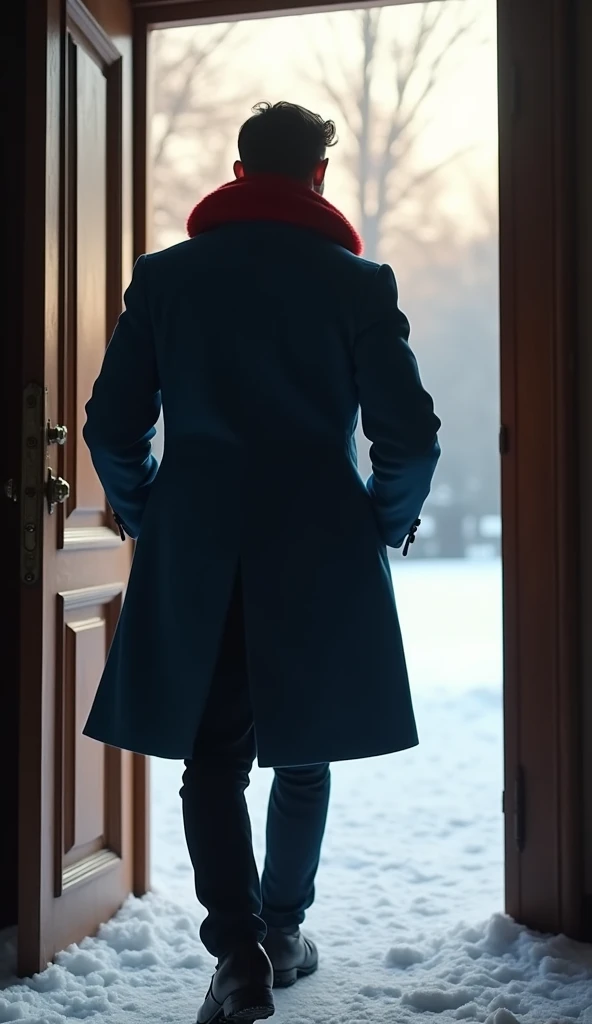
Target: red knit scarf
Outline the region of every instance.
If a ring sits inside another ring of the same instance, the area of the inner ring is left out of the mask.
[[[227,223],[241,221],[275,221],[295,225],[318,232],[356,255],[361,255],[363,248],[362,240],[351,224],[340,211],[311,188],[284,177],[268,175],[255,175],[236,180],[222,186],[208,195],[194,207],[187,221],[187,230],[190,238]]]

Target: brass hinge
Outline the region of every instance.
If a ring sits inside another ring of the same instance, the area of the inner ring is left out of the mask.
[[[47,464],[47,448],[51,445],[63,446],[67,439],[67,428],[63,425],[52,426],[46,415],[47,390],[35,383],[28,383],[23,392],[21,476],[20,489],[21,535],[21,578],[24,583],[30,585],[37,583],[41,577],[44,518],[44,504],[46,503],[48,514],[53,514],[56,505],[66,501],[70,493],[70,487],[67,481],[54,475],[52,470]],[[12,480],[4,488],[11,500],[18,500],[17,490]]]
[[[46,447],[45,438],[45,392],[43,386],[31,382],[25,387],[23,395],[22,430],[22,448],[20,494],[21,562],[21,578],[24,583],[30,585],[38,582],[41,575],[44,512]]]

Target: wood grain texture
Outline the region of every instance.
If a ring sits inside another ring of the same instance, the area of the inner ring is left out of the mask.
[[[122,857],[123,847],[121,752],[90,741],[82,732],[114,633],[122,605],[123,583],[65,591],[58,595],[58,658],[60,662],[56,674],[56,743],[54,824],[56,841],[54,873],[55,895],[60,897],[67,883],[72,886],[76,865],[95,856],[95,868],[112,866],[110,858],[98,862],[95,855],[107,851],[118,857]]]
[[[398,3],[419,3],[423,0],[369,0],[359,3],[354,0],[329,0],[323,4],[317,4],[305,2],[296,3],[292,0],[133,0],[135,23],[150,28],[162,28],[201,23],[267,18],[275,16],[354,9],[384,6],[393,6]]]
[[[19,486],[20,466],[21,402],[20,340],[23,332],[24,256],[23,232],[25,157],[25,64],[26,12],[22,4],[9,4],[3,12],[0,36],[2,59],[0,66],[0,94],[11,97],[11,102],[3,105],[4,137],[10,140],[10,159],[0,160],[0,181],[3,195],[10,197],[3,214],[3,245],[10,258],[6,260],[0,284],[3,314],[3,342],[0,346],[0,396],[3,414],[3,442],[0,448],[0,480],[3,486],[10,478]],[[18,746],[20,634],[19,581],[20,575],[20,513],[18,504],[8,500],[0,489],[0,511],[2,610],[0,633],[2,652],[2,672],[0,724],[0,820],[2,824],[2,841],[0,845],[0,929],[17,924],[18,860]]]
[[[80,439],[85,404],[121,303],[122,278],[131,273],[131,136],[125,137],[124,119],[131,123],[131,10],[127,0],[41,0],[28,8],[25,210],[27,300],[24,305],[22,379],[39,381],[47,390],[47,415],[52,424],[66,420],[70,435],[64,451],[49,446],[50,465],[66,469],[76,487],[65,517],[45,515],[42,586],[21,588],[20,615],[27,628],[22,634],[20,669],[19,847],[20,851],[18,965],[21,975],[41,969],[59,949],[89,934],[117,910],[134,885],[136,854],[133,838],[134,778],[132,755],[106,749],[81,734],[114,630],[131,561],[131,545],[118,542],[104,500]]]
[[[581,933],[580,742],[576,709],[579,685],[576,616],[578,551],[577,515],[575,330],[573,172],[573,61],[570,6],[555,0],[499,0],[500,138],[501,378],[502,420],[508,430],[509,452],[502,459],[505,663],[506,845],[507,910],[520,921],[543,931],[564,931],[577,938]],[[515,844],[516,776],[521,770],[525,785],[525,846],[519,851]]]
[[[579,227],[577,239],[577,374],[578,380],[579,440],[578,449],[580,489],[579,494],[579,561],[578,620],[580,636],[580,701],[575,711],[581,715],[580,730],[582,741],[582,808],[578,816],[583,827],[583,870],[585,891],[583,936],[587,942],[592,940],[592,742],[592,628],[592,534],[589,525],[592,520],[592,353],[592,293],[590,286],[592,275],[592,166],[592,6],[585,0],[577,0],[574,51],[576,55],[576,102],[574,106],[577,174],[574,195],[576,206],[576,222]]]

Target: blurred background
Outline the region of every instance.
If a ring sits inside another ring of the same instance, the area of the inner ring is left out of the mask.
[[[497,104],[495,4],[486,0],[447,1],[164,30],[153,33],[153,229],[153,250],[184,240],[187,215],[200,197],[231,178],[238,130],[258,100],[298,102],[335,121],[340,142],[329,151],[330,164],[325,195],[349,217],[364,238],[366,258],[391,263],[398,279],[401,305],[412,323],[411,342],[443,423],[441,435],[443,453],[413,553],[415,558],[499,558],[501,535],[498,468],[499,381],[498,354]],[[368,446],[360,430],[358,440],[360,472],[369,476]]]

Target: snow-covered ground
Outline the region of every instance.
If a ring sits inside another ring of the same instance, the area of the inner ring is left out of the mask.
[[[284,1024],[399,1024],[470,1021],[492,1024],[592,1024],[592,949],[564,939],[532,935],[503,915],[501,649],[501,580],[499,563],[394,562],[394,576],[414,692],[421,747],[403,754],[334,766],[332,807],[314,906],[306,925],[321,947],[322,967],[317,975],[277,995],[277,1019]],[[112,1024],[191,1024],[213,965],[198,941],[200,914],[193,894],[190,868],[184,845],[178,793],[181,765],[160,761],[153,764],[153,879],[156,892],[141,900],[130,899],[117,917],[102,928],[98,936],[62,953],[45,973],[0,992],[0,1022],[17,1020],[31,1024],[63,1024],[67,1018],[104,1018]],[[262,837],[271,772],[255,770],[249,795],[258,857],[263,857]]]
[[[502,673],[501,574],[499,562],[407,562],[397,559],[393,564],[395,587],[407,652],[421,745],[401,754],[334,765],[331,809],[317,889],[317,903],[309,915],[310,926],[331,926],[336,941],[348,934],[375,950],[384,948],[393,926],[442,928],[464,919],[471,922],[488,917],[503,907],[502,792]],[[153,762],[152,839],[154,887],[188,907],[195,902],[192,876],[183,836],[179,791],[181,764],[160,760]],[[248,795],[258,859],[262,860],[266,806],[272,771],[255,769]]]

